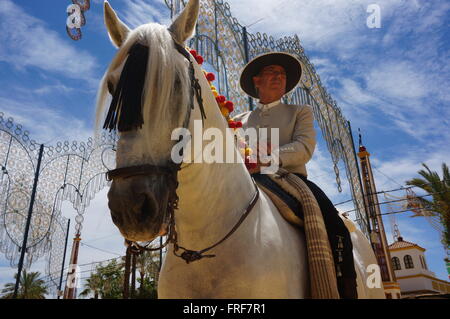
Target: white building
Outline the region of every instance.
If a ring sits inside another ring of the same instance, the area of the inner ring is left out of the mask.
[[[450,294],[450,283],[446,281],[436,278],[434,273],[429,270],[428,269],[424,253],[427,250],[415,244],[407,241],[404,241],[402,237],[398,237],[398,240],[389,246],[390,256],[397,281],[400,285],[401,293],[403,298],[408,297],[427,294]]]

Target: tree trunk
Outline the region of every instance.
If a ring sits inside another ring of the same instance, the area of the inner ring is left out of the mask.
[[[140,275],[141,282],[140,284],[139,291],[140,289],[140,294],[141,298],[142,298],[144,291],[144,287],[145,273],[143,271],[139,271]]]
[[[131,251],[131,247],[129,246],[126,251],[125,266],[124,282],[123,291],[123,299],[128,299],[129,297],[129,291],[130,273]]]
[[[132,260],[131,264],[132,269],[131,274],[132,278],[131,279],[131,298],[134,299],[135,295],[136,274],[136,259],[138,254],[139,253],[132,249],[131,252],[131,260]]]

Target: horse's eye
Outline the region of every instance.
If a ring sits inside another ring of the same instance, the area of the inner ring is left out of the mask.
[[[108,81],[107,84],[108,90],[111,95],[114,95],[115,90],[114,87],[113,83],[110,81]]]

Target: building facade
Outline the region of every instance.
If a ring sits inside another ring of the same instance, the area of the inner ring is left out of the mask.
[[[400,285],[402,298],[408,298],[423,295],[429,295],[450,294],[450,283],[446,281],[436,278],[435,274],[429,270],[427,264],[425,256],[425,249],[416,244],[406,241],[400,236],[399,239],[389,246],[391,261],[397,281]]]

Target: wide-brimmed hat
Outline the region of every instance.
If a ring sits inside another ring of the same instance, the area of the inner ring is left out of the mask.
[[[300,80],[302,71],[301,63],[297,58],[290,54],[281,52],[274,52],[261,55],[250,61],[244,68],[241,74],[240,81],[240,85],[243,91],[252,97],[258,98],[258,94],[253,82],[253,77],[258,75],[262,68],[271,65],[277,65],[281,66],[285,69],[287,78],[286,79],[286,93],[287,93],[294,89]]]

